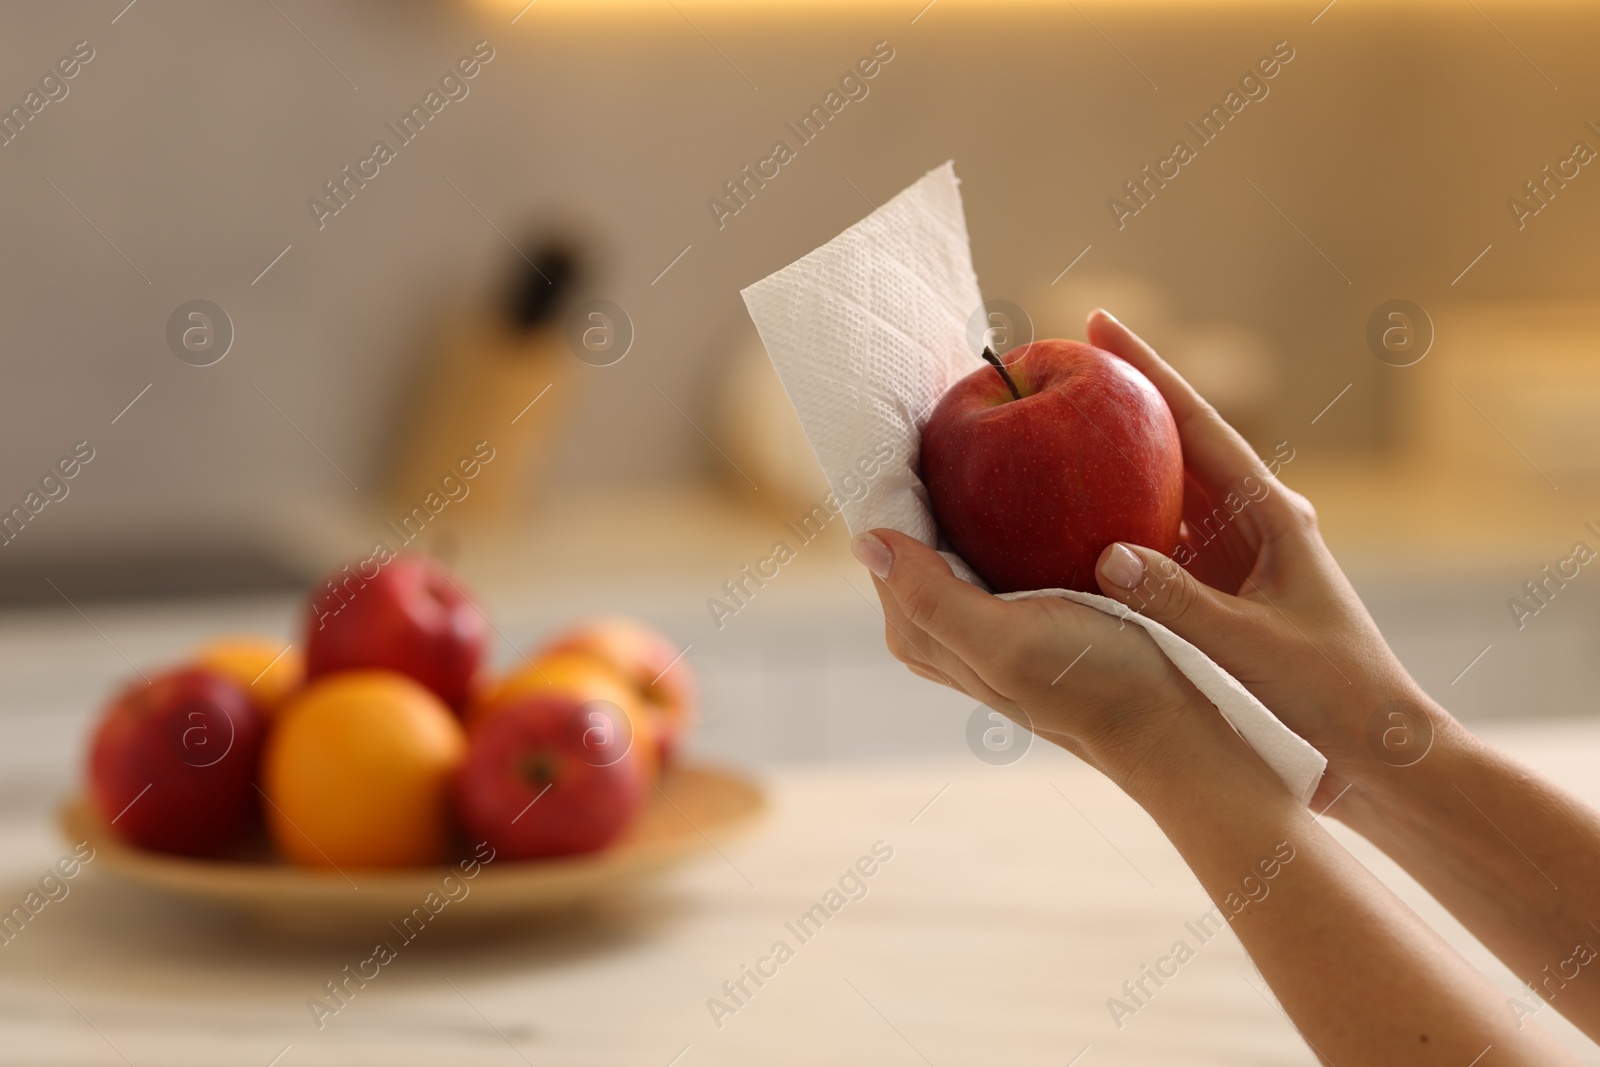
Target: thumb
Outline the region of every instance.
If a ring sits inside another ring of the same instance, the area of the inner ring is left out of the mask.
[[[1232,598],[1198,581],[1173,559],[1149,548],[1116,541],[1101,552],[1095,571],[1098,585],[1105,595],[1126,605],[1138,613],[1162,623],[1179,635],[1198,644],[1199,638],[1233,630],[1237,617]]]
[[[852,552],[872,572],[909,622],[964,660],[981,659],[992,650],[1005,626],[1004,603],[985,591],[955,576],[943,556],[916,539],[889,529],[880,529],[854,537],[851,544]]]

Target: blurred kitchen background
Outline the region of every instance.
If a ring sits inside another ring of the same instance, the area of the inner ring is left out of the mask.
[[[1600,526],[1600,297],[1594,284],[1600,181],[1573,153],[1576,141],[1600,148],[1600,8],[1567,2],[839,2],[306,0],[77,0],[4,7],[0,103],[18,103],[81,41],[93,55],[0,149],[5,388],[0,391],[0,506],[19,504],[83,440],[94,458],[0,550],[0,650],[7,806],[42,811],[71,786],[90,713],[131,665],[164,664],[219,628],[294,635],[305,583],[370,549],[475,440],[497,449],[470,497],[434,517],[418,543],[457,565],[500,623],[500,662],[570,615],[615,609],[649,617],[687,647],[708,691],[698,751],[750,765],[962,751],[969,704],[909,675],[886,655],[870,589],[837,522],[720,628],[706,605],[826,493],[748,321],[738,290],[819,245],[945,159],[956,161],[984,294],[1022,307],[1038,336],[1080,336],[1083,313],[1101,303],[1148,336],[1267,453],[1286,440],[1295,455],[1282,476],[1317,502],[1328,538],[1409,667],[1445,703],[1469,718],[1588,714],[1600,669],[1600,577],[1584,571],[1520,630],[1506,602]],[[758,161],[876,45],[893,56],[799,156],[721,224],[707,202]],[[1293,54],[1255,99],[1120,228],[1107,202],[1159,161],[1276,46]],[[341,179],[481,40],[479,72],[335,214],[318,219],[307,202]],[[536,270],[560,282],[557,302],[538,306]],[[209,300],[226,318],[188,319],[188,302]],[[189,323],[216,332],[178,358]]]

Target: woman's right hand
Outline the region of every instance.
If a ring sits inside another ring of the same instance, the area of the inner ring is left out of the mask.
[[[1382,762],[1368,740],[1369,723],[1390,700],[1406,701],[1378,735],[1391,754],[1408,744],[1425,744],[1420,691],[1398,662],[1321,539],[1312,506],[1275,477],[1283,452],[1270,470],[1231,426],[1140,338],[1102,309],[1089,316],[1087,341],[1128,361],[1147,376],[1164,396],[1178,425],[1187,474],[1182,532],[1172,558],[1140,546],[1113,544],[1101,554],[1096,577],[1103,593],[1179,633],[1233,675],[1283,721],[1329,758],[1328,771],[1313,803],[1321,809]]]

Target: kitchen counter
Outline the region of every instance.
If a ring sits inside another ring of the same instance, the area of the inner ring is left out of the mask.
[[[495,660],[503,665],[573,615],[622,610],[643,614],[684,644],[704,684],[706,711],[694,751],[765,774],[773,811],[764,827],[627,898],[532,928],[475,931],[465,900],[319,1027],[308,1005],[343,968],[372,954],[364,930],[339,943],[303,942],[115,883],[92,865],[0,952],[0,1064],[252,1064],[504,1062],[583,1064],[864,1063],[1151,1064],[1313,1064],[1229,933],[1211,939],[1149,1003],[1117,1025],[1106,1002],[1170,947],[1210,904],[1170,848],[1139,809],[1072,758],[1044,744],[1010,767],[982,765],[964,743],[973,702],[911,677],[882,650],[882,617],[836,521],[718,628],[705,602],[784,534],[785,515],[745,511],[718,494],[662,491],[656,497],[567,499],[560,522],[535,523],[506,544],[463,542],[456,561],[496,622]],[[1574,718],[1488,723],[1493,716],[1568,716],[1589,710],[1600,676],[1591,648],[1600,621],[1600,586],[1577,581],[1522,631],[1512,630],[1502,605],[1526,577],[1511,558],[1485,553],[1481,572],[1445,565],[1358,570],[1352,578],[1407,665],[1447,705],[1592,800],[1600,800],[1600,725]],[[130,668],[168,664],[208,634],[246,630],[292,635],[299,606],[293,597],[233,601],[73,605],[0,615],[0,900],[8,910],[69,846],[52,828],[51,807],[74,783],[94,710]],[[1346,479],[1306,464],[1298,486],[1317,485],[1330,540],[1376,538],[1383,496],[1352,472]],[[1384,858],[1352,839],[1352,849],[1512,995],[1517,983]],[[865,890],[802,942],[790,929],[864,856],[874,870]],[[1548,1011],[1542,1014],[1591,1064],[1600,1056]],[[1419,527],[1401,540],[1415,548],[1429,535]],[[744,967],[769,973],[757,988]],[[776,964],[777,940],[794,953]],[[744,979],[748,997],[723,988]]]
[[[637,895],[538,927],[479,933],[445,915],[319,1028],[308,1004],[345,965],[371,954],[368,942],[304,943],[124,887],[89,868],[0,953],[0,1063],[434,1064],[438,1062],[695,1065],[840,1063],[1217,1065],[1314,1063],[1229,932],[1218,934],[1119,1029],[1106,1002],[1144,965],[1166,953],[1210,903],[1148,818],[1105,781],[1061,751],[1038,745],[1016,764],[993,768],[970,758],[793,767],[769,775],[774,812],[763,829],[697,861]],[[1600,755],[1600,725],[1553,723],[1493,729],[1494,738],[1594,801],[1600,796],[1592,765]],[[67,847],[41,818],[14,818],[0,825],[0,894],[15,899]],[[1388,862],[1354,839],[1354,851],[1512,996],[1517,983]],[[1590,1063],[1600,1064],[1600,1053],[1547,1010],[1540,1016]],[[838,905],[820,929],[795,923],[817,903]],[[871,876],[843,883],[848,896],[826,899],[863,857]],[[746,995],[734,999],[723,986],[744,979]],[[779,940],[792,950],[780,963],[772,954]],[[758,988],[744,968],[768,974]]]

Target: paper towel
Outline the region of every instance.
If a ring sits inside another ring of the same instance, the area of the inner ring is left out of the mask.
[[[982,305],[953,163],[946,162],[819,249],[743,290],[743,298],[838,501],[851,534],[875,528],[892,528],[938,548],[940,543],[927,493],[917,473],[921,427],[945,389],[976,367],[978,356],[967,345],[967,324]],[[1277,720],[1265,706],[1197,648],[1161,625],[1104,596],[1054,589],[1004,594],[1010,600],[1056,595],[1142,625],[1168,657],[1214,705],[1303,803],[1311,799],[1327,762],[1319,752]],[[856,500],[839,491],[862,459],[880,453],[884,444],[893,449],[892,458]],[[962,560],[949,551],[943,553],[959,576],[982,585]]]

